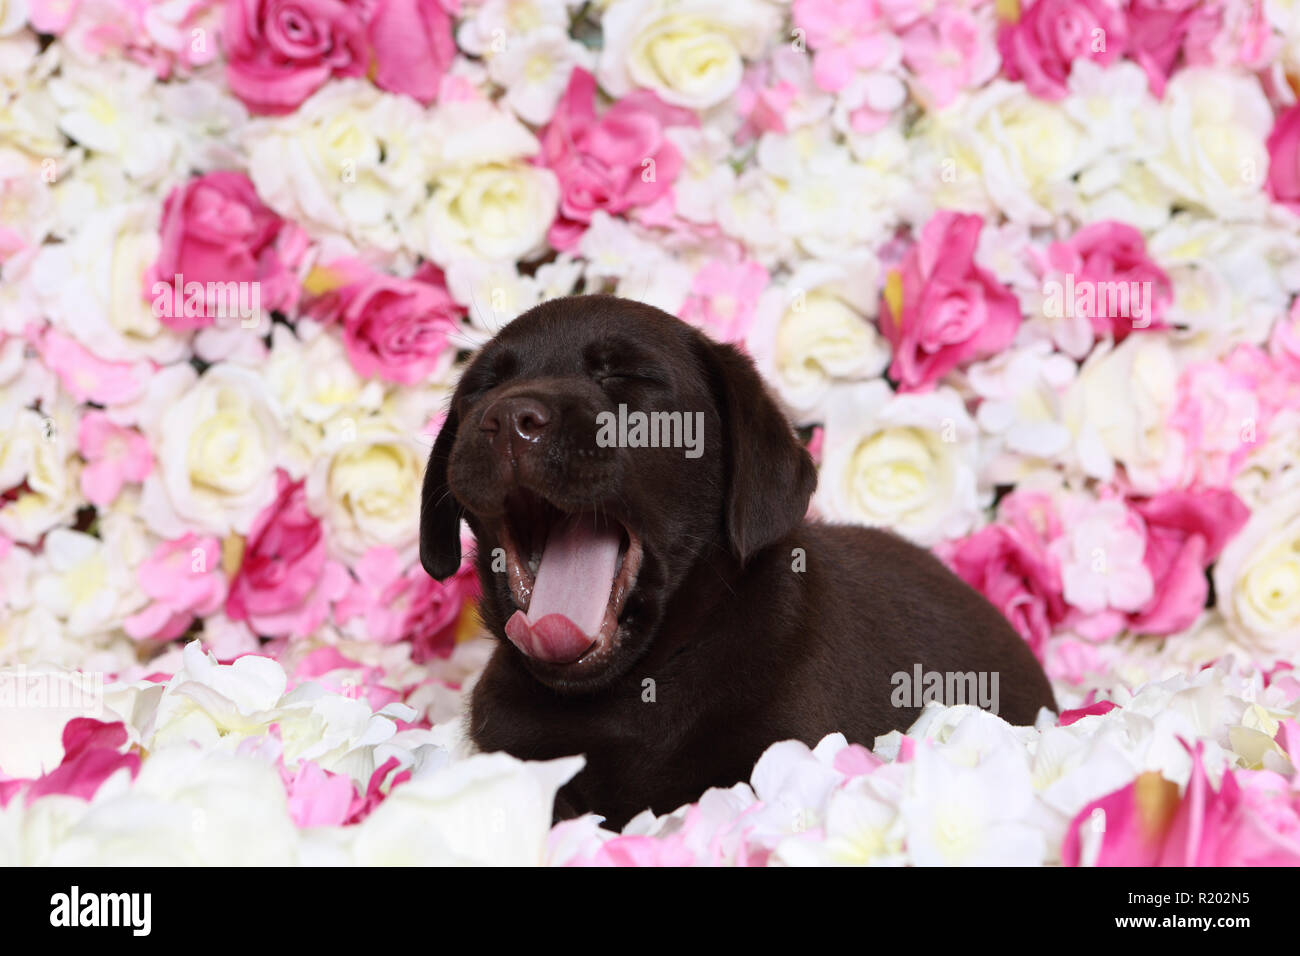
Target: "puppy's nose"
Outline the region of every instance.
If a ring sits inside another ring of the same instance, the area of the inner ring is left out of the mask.
[[[542,438],[552,420],[551,410],[539,400],[524,396],[512,396],[499,399],[485,410],[480,426],[481,430],[492,435],[492,444],[500,450],[508,444],[512,446],[518,441],[537,442]]]

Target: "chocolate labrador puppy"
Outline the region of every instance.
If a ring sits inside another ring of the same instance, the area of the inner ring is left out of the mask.
[[[945,702],[979,703],[1015,724],[1032,724],[1040,707],[1055,708],[1051,688],[1034,655],[1002,615],[929,553],[886,531],[808,522],[804,516],[818,477],[813,463],[747,357],[655,308],[608,295],[551,300],[518,317],[480,351],[462,375],[428,464],[422,495],[421,562],[431,576],[443,580],[458,570],[462,516],[476,536],[482,622],[501,641],[473,692],[468,729],[479,748],[537,760],[585,753],[588,764],[557,798],[556,818],[596,811],[618,828],[643,809],[668,812],[710,788],[747,780],[757,758],[772,743],[793,737],[811,745],[834,730],[868,747],[879,734],[909,727],[928,698],[912,680],[937,673]],[[964,676],[994,690],[993,699],[953,701]]]

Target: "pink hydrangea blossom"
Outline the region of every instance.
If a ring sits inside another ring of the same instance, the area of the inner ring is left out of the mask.
[[[795,0],[791,8],[794,26],[805,33],[808,47],[813,51],[813,78],[822,89],[833,92],[845,88],[859,71],[891,68],[898,63],[900,44],[882,10],[882,4],[876,0]]]
[[[116,500],[125,482],[142,482],[153,470],[154,459],[147,438],[133,429],[114,424],[104,412],[92,411],[82,417],[78,430],[78,444],[80,452],[87,463],[80,476],[80,485],[83,493],[89,501],[99,507],[106,507]]]
[[[690,293],[679,312],[679,317],[709,333],[716,340],[726,342],[742,342],[753,320],[760,296],[769,283],[769,273],[761,264],[751,261],[732,263],[716,259],[707,263],[695,274]]]
[[[227,582],[221,567],[221,546],[217,538],[189,533],[180,538],[161,542],[138,569],[137,576],[140,588],[151,600],[150,606],[124,620],[124,629],[135,640],[170,641],[186,632],[196,616],[202,617],[216,612],[224,604],[227,593]]]

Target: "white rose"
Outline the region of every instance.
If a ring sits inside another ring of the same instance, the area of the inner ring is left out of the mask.
[[[364,79],[346,79],[328,83],[289,116],[256,120],[247,124],[244,143],[248,153],[249,174],[260,197],[273,209],[316,233],[345,235],[355,243],[391,252],[401,248],[399,227],[423,200],[435,144],[420,106],[411,98],[383,93]]]
[[[427,450],[415,433],[403,431],[382,420],[359,421],[354,435],[329,434],[309,474],[306,489],[312,512],[321,516],[328,530],[328,541],[337,558],[346,562],[356,561],[372,546],[389,546],[413,558],[417,542],[419,510],[418,505]]]
[[[1263,505],[1252,516],[1244,528],[1225,547],[1214,568],[1214,580],[1219,609],[1233,637],[1265,654],[1282,654],[1293,648],[1300,633],[1300,487]]]
[[[54,326],[69,334],[98,357],[115,362],[132,362],[146,358],[165,365],[186,355],[186,338],[168,328],[154,315],[141,278],[159,254],[158,204],[138,201],[85,213],[80,227],[67,243],[43,246],[32,265],[31,284]]]
[[[447,172],[437,176],[433,193],[423,217],[423,238],[417,247],[443,266],[457,259],[466,257],[500,261],[514,261],[532,256],[544,247],[547,230],[554,219],[559,199],[559,184],[552,172],[520,160]]]
[[[977,490],[976,471],[978,449],[977,430],[958,394],[946,387],[924,394],[894,395],[883,380],[834,390],[828,403],[822,466],[815,505],[827,519],[889,528],[924,546],[967,533],[974,527],[989,497]]]
[[[0,485],[7,489],[25,485],[15,498],[0,509],[0,533],[21,543],[34,544],[50,529],[69,522],[84,501],[79,488],[80,460],[76,454],[76,435],[77,419],[68,401],[60,401],[47,416],[26,408],[19,410],[13,421],[0,431]]]
[[[1104,342],[1088,357],[1064,395],[1063,421],[1075,438],[1077,458],[1085,476],[1111,482],[1116,463],[1123,466],[1130,483],[1140,493],[1152,494],[1180,483],[1184,476],[1183,448],[1178,432],[1165,426],[1175,397],[1180,368],[1165,336],[1133,335],[1113,350]]]
[[[602,20],[604,43],[597,76],[603,88],[619,98],[638,86],[652,89],[667,103],[701,110],[722,102],[738,88],[746,60],[760,56],[769,37],[778,32],[780,16],[775,8],[759,0],[623,0],[607,9]]]
[[[145,481],[142,496],[142,511],[152,530],[164,537],[173,538],[193,529],[221,536],[234,532],[246,535],[258,513],[274,498],[277,461],[284,438],[283,413],[271,397],[265,378],[255,371],[232,365],[214,365],[199,377],[191,367],[182,365],[161,370],[151,381],[143,404],[141,426],[157,456],[156,469]]]
[[[1057,105],[1030,95],[1021,85],[999,80],[989,85],[965,107],[975,121],[974,155],[964,156],[964,164],[981,174],[988,197],[1010,220],[1038,226],[1051,225],[1057,213],[1068,207],[1076,189],[1070,178],[1090,161],[1100,148],[1068,113]]]
[[[771,286],[761,297],[746,343],[758,366],[802,424],[820,420],[820,408],[835,383],[866,381],[880,375],[889,363],[889,349],[871,321],[875,316],[878,266],[873,258],[850,264],[811,262],[800,267],[782,287]]]
[[[1273,124],[1273,113],[1256,77],[1235,71],[1192,67],[1173,74],[1161,104],[1165,129],[1164,150],[1147,164],[1182,200],[1199,205],[1213,215],[1229,218],[1257,218],[1266,212],[1269,202],[1263,191],[1269,160],[1265,143]]]

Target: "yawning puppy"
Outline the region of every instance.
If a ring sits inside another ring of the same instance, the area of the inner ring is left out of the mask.
[[[421,507],[421,561],[433,578],[445,579],[459,568],[461,517],[476,535],[482,622],[501,642],[471,696],[470,734],[479,748],[537,760],[585,753],[587,766],[559,795],[557,816],[599,812],[615,828],[646,807],[662,814],[700,796],[705,789],[745,780],[768,744],[793,737],[811,745],[834,730],[869,747],[877,735],[909,726],[921,711],[921,675],[936,675],[946,702],[978,703],[1016,724],[1032,723],[1040,707],[1055,707],[1049,684],[1029,648],[995,609],[927,552],[885,531],[804,521],[817,478],[813,464],[747,358],[655,308],[605,295],[552,300],[518,317],[479,352],[460,380],[428,464]],[[973,692],[964,702],[950,699],[962,685]],[[994,694],[976,701],[973,686]]]

